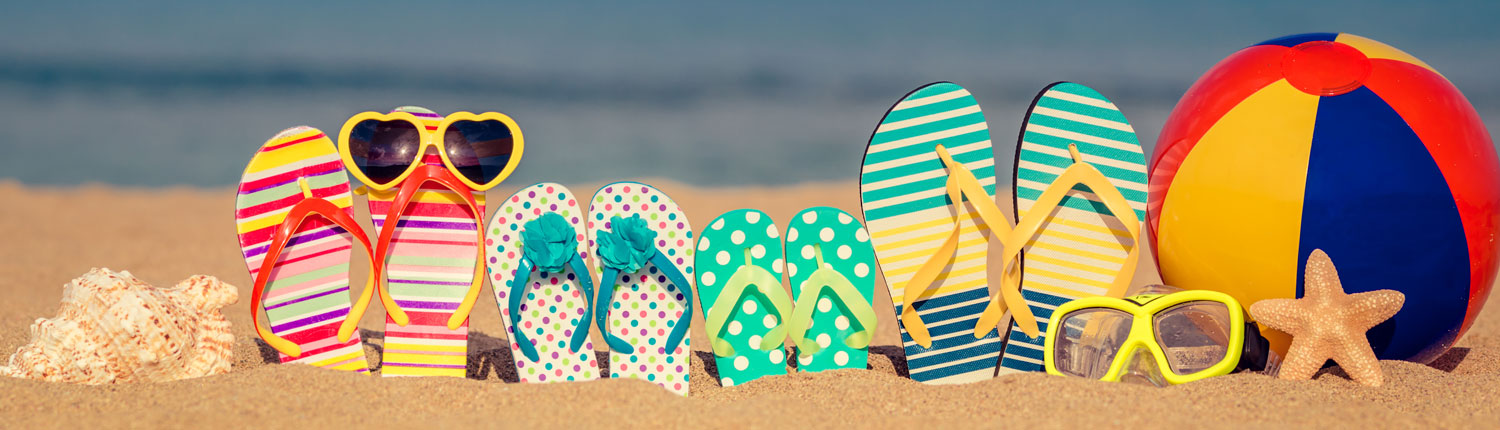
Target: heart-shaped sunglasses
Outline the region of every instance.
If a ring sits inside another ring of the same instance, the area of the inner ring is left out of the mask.
[[[524,139],[521,130],[513,120],[505,114],[494,112],[479,113],[459,112],[442,117],[435,125],[409,112],[364,112],[353,116],[344,125],[339,136],[338,149],[345,164],[356,178],[373,189],[383,191],[394,187],[413,173],[421,164],[428,147],[436,148],[446,168],[469,188],[478,191],[488,190],[503,181],[516,167],[523,153]]]

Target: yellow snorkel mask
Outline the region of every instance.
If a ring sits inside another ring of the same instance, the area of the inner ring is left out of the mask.
[[[1125,298],[1089,297],[1065,303],[1053,313],[1047,328],[1045,366],[1049,374],[1113,381],[1147,384],[1162,387],[1228,374],[1237,370],[1264,372],[1280,363],[1254,325],[1246,322],[1245,312],[1239,303],[1227,294],[1202,290],[1183,291],[1169,286],[1148,286],[1141,294]]]

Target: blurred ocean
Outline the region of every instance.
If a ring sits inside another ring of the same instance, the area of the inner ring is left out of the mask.
[[[950,80],[970,88],[984,107],[1004,170],[1025,109],[1040,87],[1067,79],[1093,86],[1114,100],[1130,118],[1149,151],[1168,111],[1188,86],[1212,64],[1243,46],[1283,35],[1316,31],[1356,33],[1399,47],[1433,65],[1464,91],[1494,132],[1500,132],[1500,47],[1500,2],[1336,1],[1315,5],[1302,1],[1215,2],[888,2],[763,2],[737,6],[694,1],[554,2],[544,5],[486,1],[273,1],[250,2],[68,1],[0,4],[0,176],[34,184],[78,184],[227,186],[236,183],[251,154],[262,142],[284,128],[306,123],[333,134],[353,113],[415,104],[446,112],[498,110],[515,117],[528,137],[524,160],[507,184],[662,177],[698,184],[775,184],[856,178],[864,145],[884,111],[906,92],[929,81]]]

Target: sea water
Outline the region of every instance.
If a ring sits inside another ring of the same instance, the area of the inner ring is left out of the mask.
[[[352,113],[418,104],[441,112],[497,110],[515,117],[527,136],[524,160],[508,183],[601,181],[625,178],[664,178],[703,185],[770,184],[856,179],[865,142],[887,108],[908,91],[933,80],[951,80],[971,89],[985,109],[1001,169],[1009,169],[1016,133],[1034,93],[1052,81],[1071,80],[1090,85],[1113,99],[1132,121],[1148,151],[1173,104],[1198,76],[1229,53],[1260,40],[1302,32],[1351,32],[1386,42],[1423,58],[1462,89],[1493,130],[1500,130],[1500,31],[1489,22],[1500,13],[1498,2],[1441,3],[1338,1],[1313,6],[1287,0],[1216,5],[1183,2],[1031,4],[1027,2],[757,2],[753,5],[719,5],[693,1],[593,2],[522,5],[483,1],[365,2],[275,2],[35,2],[0,6],[0,176],[34,184],[106,183],[137,186],[226,186],[235,183],[249,157],[262,142],[286,127],[307,124],[334,135]]]

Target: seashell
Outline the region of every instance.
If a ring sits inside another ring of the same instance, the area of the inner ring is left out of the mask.
[[[0,375],[41,380],[95,385],[102,384],[167,381],[227,373],[231,366],[233,338],[229,324],[219,309],[237,301],[238,289],[211,276],[195,275],[169,289],[152,287],[126,271],[118,272],[95,268],[64,286],[61,307],[56,317],[38,319],[30,328],[30,341],[11,356],[8,366],[0,366]]]

